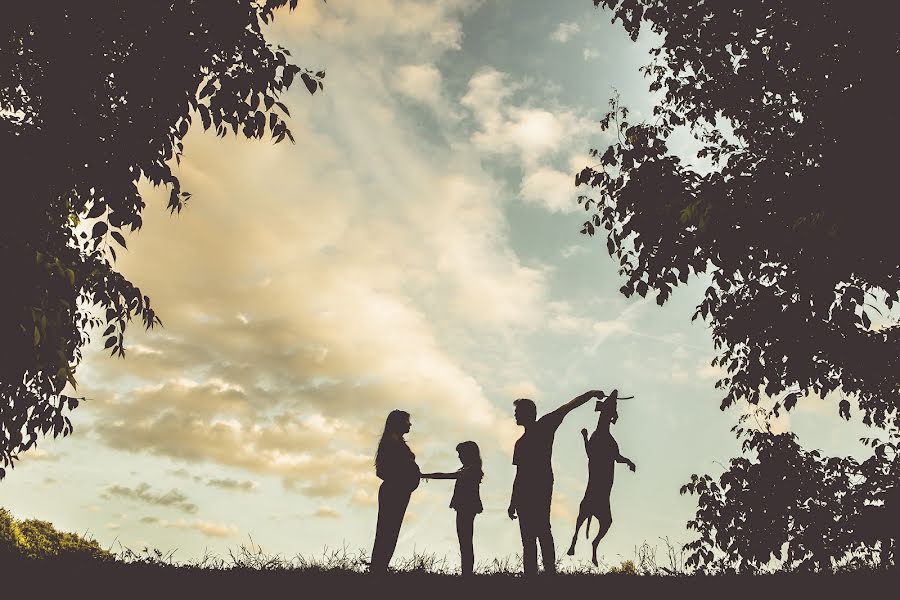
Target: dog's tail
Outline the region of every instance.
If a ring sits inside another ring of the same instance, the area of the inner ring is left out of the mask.
[[[586,535],[586,539],[589,539],[589,535],[592,517],[592,515],[589,515],[587,521]]]

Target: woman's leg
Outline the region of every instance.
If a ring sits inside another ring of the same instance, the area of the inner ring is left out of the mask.
[[[474,559],[473,541],[474,527],[475,512],[464,512],[458,511],[456,518],[457,531],[459,540],[461,561],[461,575],[473,575]]]
[[[410,499],[410,492],[403,490],[397,490],[383,483],[379,489],[379,506],[375,540],[373,548],[370,566],[370,572],[385,572],[395,550],[403,518]]]

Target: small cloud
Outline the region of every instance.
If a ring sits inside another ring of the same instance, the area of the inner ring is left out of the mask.
[[[442,77],[440,72],[434,64],[421,64],[419,65],[405,65],[399,68],[394,83],[395,89],[402,94],[432,108],[438,108],[441,98]]]
[[[140,522],[146,524],[155,524],[159,522],[160,520],[159,518],[152,516],[145,516],[140,519]]]
[[[195,513],[198,509],[197,505],[189,502],[187,496],[177,490],[173,489],[165,493],[154,493],[148,483],[141,483],[134,489],[123,486],[113,485],[106,489],[105,497],[116,497],[141,502],[152,505],[173,508],[188,513]]]
[[[578,255],[588,253],[588,248],[583,245],[571,245],[562,249],[560,253],[563,259],[567,259]]]
[[[377,506],[377,498],[376,494],[360,489],[353,493],[350,500],[351,504],[362,506]]]
[[[573,22],[565,22],[559,24],[551,34],[550,39],[559,43],[565,43],[574,35],[580,31],[580,24]]]
[[[569,174],[550,168],[542,167],[526,176],[521,183],[520,196],[528,203],[540,206],[551,213],[567,213],[576,211],[579,207],[575,200],[575,189],[573,177]]]
[[[61,454],[49,452],[39,448],[35,447],[20,455],[21,460],[21,464],[26,464],[32,462],[57,462],[61,459]]]
[[[599,59],[601,57],[601,53],[598,49],[592,48],[583,48],[583,57],[585,61],[591,61]]]
[[[181,520],[174,522],[164,520],[160,520],[159,524],[163,527],[172,529],[189,530],[195,531],[210,537],[224,538],[235,537],[238,535],[239,531],[236,526],[200,520],[190,521]]]
[[[220,479],[211,479],[207,480],[206,485],[211,487],[215,487],[226,490],[244,492],[253,492],[257,487],[256,482],[248,480],[240,481],[228,478],[224,478]]]
[[[332,507],[325,506],[317,508],[313,515],[318,518],[329,518],[336,519],[340,517],[340,513]]]

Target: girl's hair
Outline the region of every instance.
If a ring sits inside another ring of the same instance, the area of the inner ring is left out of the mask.
[[[410,417],[409,413],[405,411],[395,409],[389,413],[386,419],[385,426],[376,451],[375,460],[376,470],[380,467],[380,461],[383,447],[386,441],[395,435],[402,441],[403,430],[406,422]]]
[[[480,475],[479,481],[483,478],[482,461],[480,454],[480,450],[477,444],[473,441],[464,441],[456,446],[456,450],[460,455],[461,460],[466,467],[470,466],[475,467]]]

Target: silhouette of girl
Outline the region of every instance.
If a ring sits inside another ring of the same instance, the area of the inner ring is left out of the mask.
[[[410,431],[411,425],[409,412],[394,410],[387,417],[383,433],[378,446],[375,459],[376,475],[383,481],[379,489],[377,525],[370,566],[370,572],[385,572],[395,550],[401,525],[412,493],[419,485],[420,473],[414,454],[408,446],[403,436]]]
[[[484,511],[480,497],[479,487],[483,477],[482,462],[478,445],[472,441],[466,441],[455,446],[462,466],[458,471],[451,473],[430,473],[421,475],[425,479],[455,479],[454,492],[449,506],[457,511],[456,524],[460,548],[462,575],[472,575],[474,562],[473,540],[475,515]]]

